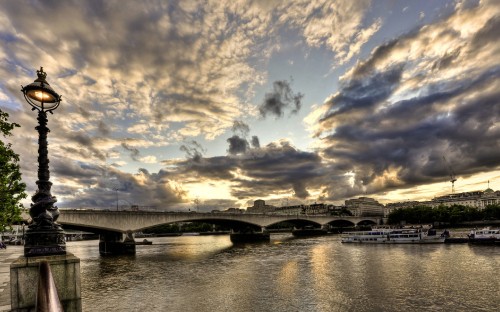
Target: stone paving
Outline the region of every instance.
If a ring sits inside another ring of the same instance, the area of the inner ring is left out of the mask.
[[[10,290],[10,264],[20,256],[23,254],[23,246],[14,246],[8,245],[6,249],[0,249],[0,312],[10,311],[11,307]]]

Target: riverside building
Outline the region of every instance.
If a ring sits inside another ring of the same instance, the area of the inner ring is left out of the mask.
[[[254,205],[250,207],[247,207],[246,213],[267,213],[274,212],[276,207],[271,205],[266,205],[264,200],[260,200],[260,199],[254,201]]]
[[[360,198],[346,200],[345,203],[346,208],[355,216],[384,216],[385,214],[384,206],[374,199],[367,197],[358,197]]]
[[[500,204],[500,191],[494,191],[489,188],[484,191],[478,191],[457,193],[436,197],[427,203],[433,207],[437,207],[441,205],[448,206],[456,205],[460,205],[472,207],[482,210],[487,206],[490,205]]]

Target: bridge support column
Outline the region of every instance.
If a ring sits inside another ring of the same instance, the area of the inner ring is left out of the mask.
[[[255,231],[255,229],[249,228],[235,230],[234,228],[230,234],[230,238],[231,242],[236,243],[241,243],[264,242],[270,242],[270,234],[264,226],[260,231]]]
[[[110,255],[131,254],[135,254],[136,250],[136,247],[132,232],[123,233],[113,232],[101,234],[99,236],[99,251],[100,255]]]

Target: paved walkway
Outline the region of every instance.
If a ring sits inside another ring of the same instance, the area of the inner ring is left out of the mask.
[[[6,249],[0,249],[0,312],[10,311],[11,307],[10,290],[10,264],[23,254],[23,246],[14,246],[8,245]]]

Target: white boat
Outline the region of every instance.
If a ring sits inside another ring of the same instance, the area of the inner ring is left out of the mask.
[[[342,234],[341,241],[343,243],[354,243],[389,244],[416,244],[439,243],[444,243],[447,235],[438,235],[435,229],[430,229],[426,230],[421,228],[402,228],[398,229],[376,229],[369,231],[346,232]]]
[[[469,239],[469,242],[474,243],[487,243],[500,244],[500,229],[491,229],[489,226],[485,228],[479,230],[475,229],[471,230],[470,234],[468,235]]]

